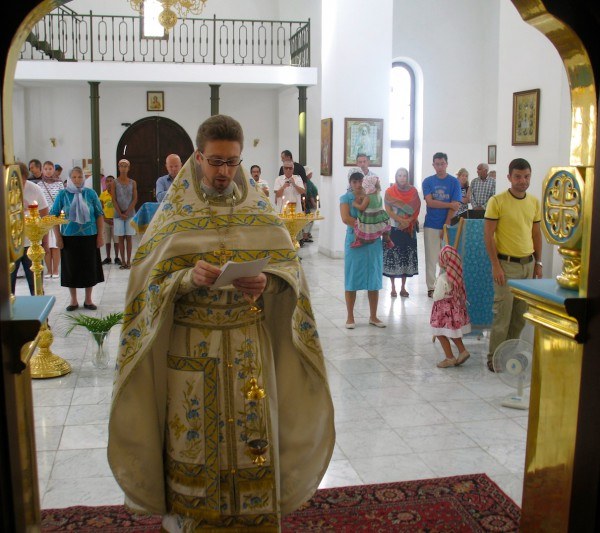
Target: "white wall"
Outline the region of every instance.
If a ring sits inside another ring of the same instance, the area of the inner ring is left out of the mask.
[[[17,89],[24,96],[14,101],[15,119],[22,116],[29,126],[25,135],[20,135],[15,128],[15,146],[19,147],[16,156],[25,161],[34,158],[60,163],[65,169],[70,169],[73,159],[91,158],[91,119],[88,83],[84,84],[56,86],[48,88],[30,87]],[[277,134],[277,90],[267,89],[222,86],[220,92],[220,111],[233,116],[241,122],[245,133],[244,164],[259,164],[263,169],[263,175],[272,184],[271,176],[279,169],[279,155],[272,150],[278,145]],[[126,128],[122,123],[131,123],[153,114],[146,111],[146,87],[117,86],[113,84],[100,84],[100,146],[102,166],[105,173],[115,174],[116,147]],[[165,86],[165,112],[159,114],[174,121],[183,127],[194,143],[199,124],[210,115],[210,87],[203,85]],[[50,137],[57,138],[57,146],[53,148],[49,141]],[[254,138],[259,139],[258,145],[253,147]]]
[[[393,58],[407,58],[417,63],[422,71],[422,133],[423,137],[421,159],[415,161],[415,185],[419,185],[424,178],[434,173],[432,166],[432,155],[439,151],[447,153],[449,158],[449,172],[454,175],[456,170],[464,166],[474,173],[477,164],[486,158],[487,140],[485,131],[488,118],[495,116],[486,105],[489,80],[485,67],[487,63],[486,48],[491,48],[493,21],[490,14],[498,0],[464,0],[449,2],[442,2],[438,0],[395,0],[394,5],[394,16]]]
[[[322,69],[321,80],[322,102],[322,116],[333,120],[332,177],[323,178],[320,193],[322,210],[327,222],[321,222],[319,250],[333,257],[342,257],[346,227],[340,220],[339,209],[339,197],[347,191],[348,183],[347,176],[349,167],[344,166],[344,118],[384,118],[383,147],[383,166],[372,169],[380,178],[388,175],[389,132],[386,125],[389,111],[390,74],[392,54],[392,0],[376,0],[367,5],[359,0],[327,0],[322,3],[322,49],[321,53]]]

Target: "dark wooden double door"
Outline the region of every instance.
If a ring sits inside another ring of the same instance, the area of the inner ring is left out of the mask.
[[[144,202],[156,202],[155,192],[156,180],[161,176],[166,174],[165,160],[168,155],[174,153],[179,155],[184,164],[194,150],[193,143],[186,131],[174,121],[166,118],[153,116],[144,118],[134,123],[125,131],[118,144],[115,165],[116,170],[119,159],[126,158],[131,164],[129,176],[136,181],[138,192],[138,209]]]

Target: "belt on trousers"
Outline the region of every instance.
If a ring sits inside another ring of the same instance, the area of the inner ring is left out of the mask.
[[[534,259],[533,255],[529,255],[525,257],[514,257],[502,254],[496,254],[499,259],[511,262],[523,264],[527,264],[531,262]]]

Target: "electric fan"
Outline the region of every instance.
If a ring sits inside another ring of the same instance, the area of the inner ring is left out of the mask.
[[[523,395],[524,388],[529,386],[531,378],[531,369],[533,346],[529,343],[521,339],[511,339],[503,342],[498,346],[494,353],[492,363],[495,371],[500,379],[508,385],[517,389],[516,394],[511,395],[503,400],[501,405],[506,407],[518,409],[528,409],[528,401],[524,400]]]

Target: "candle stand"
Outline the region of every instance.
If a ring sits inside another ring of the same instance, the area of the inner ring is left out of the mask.
[[[42,274],[44,269],[42,263],[45,253],[41,244],[43,237],[56,225],[68,223],[68,221],[61,212],[61,217],[49,216],[40,217],[37,205],[28,206],[29,215],[25,217],[25,234],[31,242],[27,255],[32,261],[31,271],[34,275],[34,291],[36,296],[44,295]],[[53,335],[46,320],[39,332],[38,352],[31,357],[30,364],[31,377],[37,379],[63,376],[71,372],[71,364],[52,352],[51,347],[53,340]]]
[[[310,221],[323,220],[325,218],[319,215],[319,210],[310,214],[300,213],[296,213],[296,203],[288,203],[284,207],[280,217],[284,223],[291,237],[295,250],[301,248],[296,236]]]

